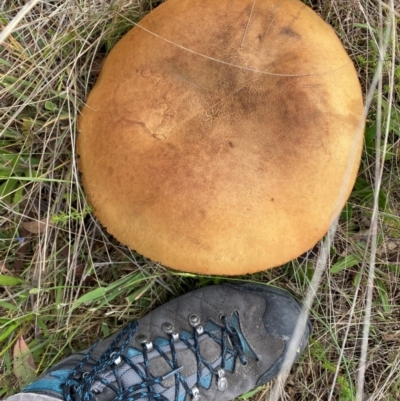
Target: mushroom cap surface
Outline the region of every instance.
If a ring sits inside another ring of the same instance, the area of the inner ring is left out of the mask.
[[[332,28],[307,6],[296,0],[168,0],[150,13],[117,43],[107,58],[80,117],[77,150],[84,189],[98,219],[115,238],[141,254],[174,269],[205,274],[235,275],[256,272],[288,262],[314,246],[325,234],[347,200],[355,180],[361,155],[364,117],[361,89],[354,66]]]

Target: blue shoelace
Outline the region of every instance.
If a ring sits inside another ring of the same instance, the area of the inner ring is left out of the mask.
[[[178,401],[179,393],[179,387],[181,383],[186,393],[193,398],[195,395],[180,372],[184,368],[178,365],[177,355],[175,347],[175,340],[172,334],[168,334],[169,340],[169,350],[171,357],[156,344],[152,344],[152,349],[158,352],[164,359],[172,370],[164,376],[151,377],[147,347],[143,343],[143,359],[144,371],[125,356],[125,352],[130,344],[137,330],[138,323],[134,321],[126,326],[116,337],[105,351],[88,372],[84,370],[85,364],[90,360],[94,359],[90,357],[100,341],[96,342],[77,365],[70,373],[64,385],[64,395],[65,401],[94,401],[96,393],[91,390],[94,383],[99,382],[113,391],[116,395],[113,401],[134,401],[144,398],[154,400],[171,401],[166,397],[155,391],[154,386],[171,376],[175,375],[175,396],[174,401]],[[207,335],[221,347],[221,366],[223,370],[228,358],[238,358],[243,365],[247,364],[242,343],[236,328],[229,324],[225,316],[221,316],[222,326],[220,339],[212,332],[205,330],[199,331],[195,329],[192,341],[179,335],[179,339],[195,354],[197,362],[197,383],[200,383],[202,366],[206,367],[210,372],[218,376],[218,371],[200,354],[200,336]],[[142,381],[130,387],[124,388],[117,368],[122,362],[126,363],[129,367],[135,371]],[[114,384],[99,375],[106,370],[110,370],[115,378]],[[229,340],[232,347],[227,346]]]

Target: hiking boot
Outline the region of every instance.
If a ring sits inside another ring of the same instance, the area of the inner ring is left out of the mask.
[[[37,393],[68,401],[131,401],[145,399],[171,401],[223,401],[230,400],[256,387],[268,382],[280,373],[301,309],[301,304],[286,291],[260,284],[240,283],[229,283],[221,285],[206,287],[189,293],[161,306],[144,317],[129,324],[122,330],[106,340],[96,342],[92,347],[64,359],[23,390],[27,393]],[[304,333],[292,359],[296,360],[303,350],[311,331],[311,324],[307,321]]]

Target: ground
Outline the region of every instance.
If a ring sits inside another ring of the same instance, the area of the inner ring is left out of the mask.
[[[61,2],[39,1],[26,13],[0,48],[0,395],[1,399],[11,395],[51,364],[74,351],[91,344],[99,336],[105,336],[169,299],[198,287],[223,281],[225,277],[211,277],[175,272],[144,258],[120,244],[105,231],[92,214],[80,182],[75,151],[77,117],[98,74],[103,60],[117,40],[160,1],[146,0],[105,1],[96,0],[78,0]],[[335,29],[356,66],[362,86],[367,110],[364,151],[357,181],[336,228],[310,252],[283,266],[239,279],[273,284],[289,290],[303,300],[309,299],[314,285],[316,289],[310,312],[313,323],[313,334],[302,358],[292,369],[283,389],[282,400],[393,401],[400,399],[400,188],[400,4],[392,0],[306,0],[308,4]],[[0,27],[6,27],[22,8],[20,0],[2,1]],[[264,400],[272,386],[268,385],[245,397]]]

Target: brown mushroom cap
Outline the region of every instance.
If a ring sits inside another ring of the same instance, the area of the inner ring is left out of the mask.
[[[321,239],[349,196],[358,168],[362,145],[363,101],[355,69],[333,29],[299,0],[168,0],[153,11],[119,41],[107,58],[97,82],[88,99],[79,122],[78,153],[84,188],[99,220],[118,240],[153,260],[175,269],[201,273],[234,275],[259,271],[282,264],[299,256]]]

